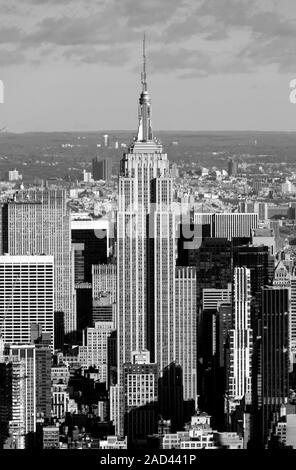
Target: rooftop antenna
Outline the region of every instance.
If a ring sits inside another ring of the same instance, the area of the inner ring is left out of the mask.
[[[144,31],[143,40],[143,70],[141,76],[141,80],[143,88],[143,91],[147,91],[147,87],[146,72],[146,36]]]

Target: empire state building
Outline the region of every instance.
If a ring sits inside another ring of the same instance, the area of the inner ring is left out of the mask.
[[[118,383],[122,383],[122,364],[131,362],[132,352],[149,349],[151,362],[157,362],[160,372],[175,359],[175,263],[175,216],[172,210],[173,194],[173,181],[170,176],[169,163],[160,143],[153,136],[151,117],[151,103],[148,91],[146,72],[145,39],[143,45],[143,69],[141,77],[142,90],[139,101],[139,116],[138,132],[121,162],[119,181],[119,204],[117,216],[117,297],[118,357]]]

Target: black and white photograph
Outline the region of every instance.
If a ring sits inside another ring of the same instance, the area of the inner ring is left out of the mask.
[[[217,464],[243,461],[255,452],[268,456],[270,451],[280,451],[282,462],[296,447],[296,0],[0,0],[0,456],[31,457],[32,462],[45,449],[52,465],[63,450],[64,468],[77,458],[79,469],[89,465],[115,465],[132,468],[144,465],[186,465],[204,468],[216,454]]]

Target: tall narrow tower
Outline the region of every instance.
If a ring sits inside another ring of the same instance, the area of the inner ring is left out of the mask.
[[[122,383],[122,365],[131,361],[131,352],[147,349],[150,351],[151,362],[157,361],[161,370],[173,361],[174,305],[175,241],[174,216],[171,210],[172,194],[172,180],[169,174],[169,163],[160,143],[153,136],[151,121],[151,103],[148,92],[146,66],[145,37],[143,43],[143,69],[141,77],[142,89],[139,101],[139,122],[137,135],[122,158],[119,179],[119,204],[117,216],[117,293],[118,359],[119,383]]]

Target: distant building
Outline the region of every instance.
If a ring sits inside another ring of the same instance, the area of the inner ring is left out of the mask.
[[[18,172],[19,171],[15,169],[15,170],[8,171],[8,180],[12,182],[15,181],[23,180],[22,179],[22,175]]]
[[[88,183],[94,182],[93,181],[92,174],[91,172],[87,172],[84,168],[83,173],[83,182]]]
[[[110,135],[106,134],[103,136],[104,142],[104,147],[109,147],[109,136]]]
[[[109,158],[104,159],[100,159],[100,157],[97,157],[92,160],[92,172],[93,180],[96,181],[102,180],[107,181],[109,181],[111,177],[112,171],[112,160]]]
[[[236,177],[238,173],[238,161],[233,158],[230,158],[228,161],[228,175],[232,177]]]
[[[295,194],[296,192],[296,187],[292,182],[287,179],[286,180],[281,186],[281,190],[283,194]]]

